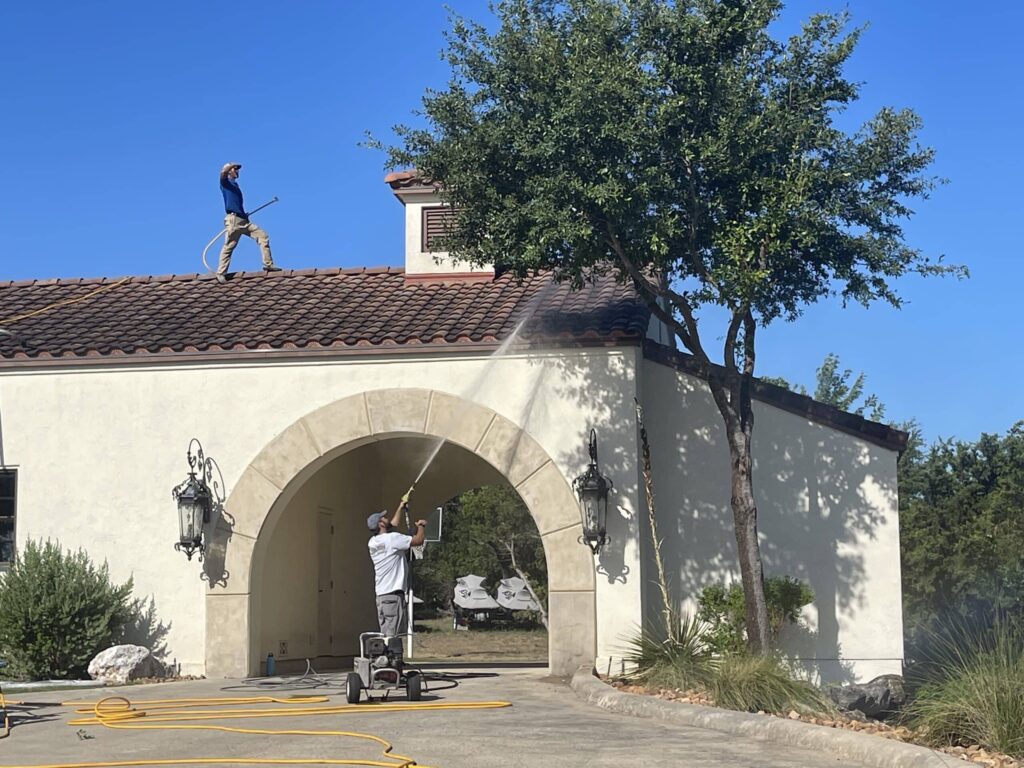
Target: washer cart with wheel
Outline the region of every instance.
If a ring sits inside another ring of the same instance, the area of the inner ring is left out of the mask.
[[[355,704],[360,701],[361,691],[366,690],[367,700],[371,699],[372,691],[383,691],[383,698],[387,698],[389,692],[404,690],[409,701],[419,701],[422,693],[422,675],[416,670],[404,670],[402,637],[389,637],[377,632],[366,632],[359,635],[360,655],[354,659],[354,671],[348,674],[346,682],[346,696],[348,703]]]

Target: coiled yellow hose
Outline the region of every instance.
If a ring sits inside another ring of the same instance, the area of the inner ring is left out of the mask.
[[[419,765],[413,758],[395,753],[390,743],[375,735],[351,731],[290,729],[258,729],[209,724],[179,724],[187,721],[358,714],[362,713],[415,711],[422,712],[503,708],[511,706],[510,702],[498,701],[391,703],[318,706],[330,701],[326,696],[199,698],[141,700],[134,703],[123,697],[113,695],[91,703],[63,702],[62,706],[75,707],[76,716],[67,723],[72,726],[100,725],[106,728],[132,730],[162,729],[185,730],[207,730],[243,734],[346,737],[374,742],[383,748],[380,760],[328,758],[266,758],[216,757],[147,759],[6,766],[0,768],[119,768],[123,766],[152,766],[212,764],[295,765],[342,765],[387,768],[406,768]],[[278,704],[283,706],[267,709],[247,708],[253,704]],[[195,712],[192,708],[229,707]]]

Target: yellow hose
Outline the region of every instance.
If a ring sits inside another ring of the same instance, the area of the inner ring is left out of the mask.
[[[504,708],[512,705],[504,701],[440,702],[407,703],[403,702],[356,705],[306,706],[328,702],[327,696],[199,698],[165,699],[132,702],[121,696],[111,696],[92,702],[62,702],[62,706],[75,707],[75,715],[86,715],[68,720],[71,726],[98,725],[113,729],[136,730],[159,729],[188,730],[210,730],[231,733],[268,735],[339,736],[374,742],[382,747],[382,760],[327,758],[267,758],[211,757],[167,759],[152,759],[0,766],[0,768],[119,768],[123,766],[146,766],[212,764],[296,765],[343,765],[388,768],[406,768],[419,765],[413,758],[393,753],[393,745],[376,735],[350,731],[290,729],[257,729],[208,724],[168,724],[187,721],[355,714],[372,712],[439,711]],[[192,712],[189,708],[243,705],[248,704],[279,704],[287,706],[268,709],[230,708]],[[5,703],[0,692],[0,706]]]
[[[118,280],[112,283],[104,285],[79,297],[55,302],[39,309],[0,320],[0,326],[6,325],[44,313],[52,309],[77,303],[88,299],[103,292],[117,287],[129,281],[129,276]]]

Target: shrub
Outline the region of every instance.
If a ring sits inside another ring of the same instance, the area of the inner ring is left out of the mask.
[[[627,641],[627,647],[623,655],[626,662],[635,668],[628,678],[649,687],[685,690],[703,687],[711,677],[711,661],[710,651],[704,637],[704,628],[698,619],[685,615],[670,619],[674,629],[670,637],[661,640],[658,632],[651,627],[637,631]]]
[[[724,656],[716,661],[713,674],[707,686],[707,691],[717,706],[740,711],[755,712],[785,713],[791,710],[811,714],[823,714],[833,710],[832,706],[821,692],[809,683],[793,679],[790,673],[777,658],[770,656],[750,656],[741,654]]]
[[[698,599],[698,617],[707,627],[707,643],[715,654],[743,654],[746,648],[744,596],[741,584],[734,584],[727,588],[722,585],[711,585],[702,590]],[[765,579],[765,596],[768,610],[770,639],[774,643],[785,623],[799,624],[801,609],[812,602],[814,598],[813,592],[805,582],[786,576],[778,576]]]
[[[118,638],[125,624],[131,617],[130,597],[133,586],[131,579],[119,586],[111,583],[106,563],[97,568],[83,550],[62,552],[60,543],[28,541],[23,552],[16,555],[9,571],[0,584],[0,652],[9,662],[9,672],[15,677],[33,679],[59,679],[85,677],[90,659]]]
[[[911,679],[917,690],[908,708],[907,718],[925,740],[934,745],[978,745],[1024,759],[1024,633],[1018,628],[998,620],[994,627],[978,627],[963,623],[954,624],[940,634],[933,634],[928,657],[915,665]]]

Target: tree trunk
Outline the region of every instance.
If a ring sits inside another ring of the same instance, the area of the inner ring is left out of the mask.
[[[748,650],[754,654],[765,654],[769,649],[769,622],[764,590],[763,569],[758,537],[757,512],[753,489],[751,445],[750,437],[740,429],[730,435],[729,443],[731,472],[731,504],[734,521],[734,528],[744,596]]]
[[[767,653],[770,647],[768,614],[764,590],[763,570],[758,537],[756,505],[753,486],[752,438],[753,418],[749,376],[711,371],[708,377],[709,386],[724,421],[730,456],[731,484],[731,501],[738,558],[744,595],[747,644],[750,653],[758,655]]]
[[[548,627],[548,618],[546,610],[543,604],[539,599],[528,576],[518,565],[515,554],[515,542],[513,537],[512,542],[502,542],[510,557],[512,568],[515,572],[524,582],[527,590],[538,607],[541,621],[546,630]]]

